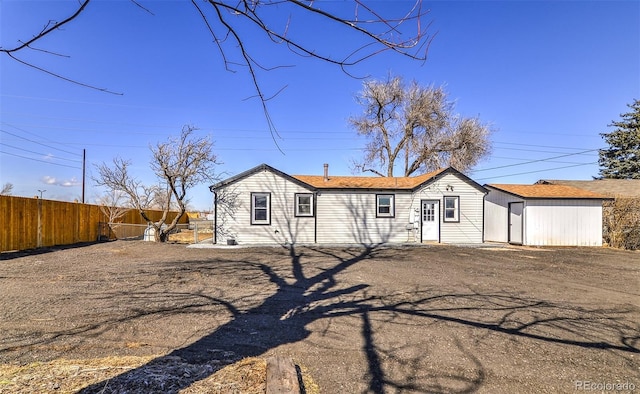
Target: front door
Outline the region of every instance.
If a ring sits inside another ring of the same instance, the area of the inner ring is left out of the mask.
[[[524,204],[523,202],[515,202],[513,203],[509,203],[508,207],[509,213],[509,238],[508,242],[514,244],[523,244],[523,219],[522,221]]]
[[[422,210],[422,227],[421,231],[422,237],[422,241],[434,241],[439,242],[439,225],[440,221],[439,212],[439,200],[421,200]]]

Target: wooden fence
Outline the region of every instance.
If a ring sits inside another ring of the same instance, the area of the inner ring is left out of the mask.
[[[93,242],[98,239],[100,222],[107,222],[108,218],[102,211],[100,206],[80,203],[56,201],[36,198],[29,198],[0,195],[0,251],[21,250],[59,245],[65,245],[83,242]],[[120,219],[123,223],[136,224],[146,224],[137,210],[130,210]],[[147,211],[152,220],[159,220],[162,215],[162,211]],[[186,214],[180,219],[180,223],[188,223],[188,218]],[[168,221],[175,217],[176,213],[169,213]]]

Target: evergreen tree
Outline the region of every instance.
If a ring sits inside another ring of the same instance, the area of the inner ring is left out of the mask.
[[[600,134],[605,140],[609,146],[608,148],[599,150],[599,161],[600,169],[599,174],[601,178],[626,179],[640,179],[640,100],[634,100],[633,104],[627,105],[632,111],[621,115],[622,121],[613,121],[610,127],[617,127],[613,132]]]

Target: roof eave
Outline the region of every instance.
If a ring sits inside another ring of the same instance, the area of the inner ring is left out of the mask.
[[[481,185],[469,177],[452,167],[449,167],[417,185],[410,190],[414,192],[428,184],[434,182],[448,174],[452,174],[457,176],[467,183],[485,194],[487,194],[489,191],[485,186]]]
[[[210,192],[215,192],[216,190],[230,185],[254,174],[264,171],[268,171],[278,175],[299,185],[311,191],[315,191],[317,189],[315,187],[307,183],[293,177],[264,163],[257,166],[227,179],[214,184],[209,187]]]
[[[529,200],[613,200],[615,199],[610,197],[604,196],[527,196],[510,191],[497,187],[489,185],[483,185],[489,189],[499,191],[516,197]]]

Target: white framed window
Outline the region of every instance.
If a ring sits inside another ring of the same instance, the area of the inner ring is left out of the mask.
[[[392,194],[376,194],[376,217],[394,217],[395,215],[394,198],[396,197]]]
[[[270,200],[270,193],[251,193],[251,225],[269,225],[271,221],[270,220],[271,203]]]
[[[459,213],[459,204],[460,196],[444,196],[444,222],[460,222]]]
[[[313,217],[314,213],[313,194],[309,193],[295,193],[295,217]]]

